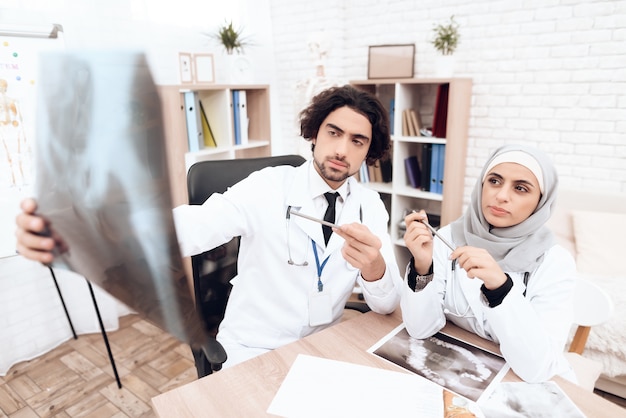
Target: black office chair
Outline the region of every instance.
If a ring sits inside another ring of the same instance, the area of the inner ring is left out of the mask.
[[[220,323],[223,317],[231,286],[230,281],[237,273],[237,259],[239,247],[239,236],[227,243],[209,251],[191,257],[196,308],[205,320],[211,334],[216,335]],[[270,156],[269,157],[202,161],[191,166],[188,172],[187,183],[188,188],[189,204],[196,205],[203,204],[212,193],[223,193],[232,185],[242,180],[252,173],[266,167],[284,165],[299,166],[306,161],[302,156],[296,155]],[[206,358],[203,352],[194,350],[193,353],[199,378],[209,374],[220,369],[222,365],[212,365]],[[348,302],[345,308],[366,312],[370,310],[366,303],[353,302]]]

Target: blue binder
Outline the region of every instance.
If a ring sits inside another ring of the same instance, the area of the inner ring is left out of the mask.
[[[439,164],[440,160],[439,156],[440,150],[439,144],[433,144],[432,147],[431,159],[430,176],[430,187],[429,191],[433,193],[439,193],[438,188]]]
[[[430,191],[430,182],[431,178],[430,176],[431,168],[432,148],[432,144],[428,143],[423,143],[425,144],[421,144],[421,147],[419,160],[421,172],[421,183],[420,188],[424,191]]]
[[[445,155],[445,144],[438,144],[439,148],[438,159],[439,157],[437,176],[437,193],[443,194],[444,177]]]
[[[200,106],[196,91],[188,91],[184,93],[184,100],[186,112],[186,120],[188,140],[188,146],[189,152],[195,152],[204,148],[204,141],[201,122]]]

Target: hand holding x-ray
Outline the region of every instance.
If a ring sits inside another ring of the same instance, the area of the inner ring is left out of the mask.
[[[130,307],[143,317],[192,347],[203,347],[210,361],[220,365],[227,357],[220,344],[208,334],[204,322],[196,311],[180,255],[172,217],[172,206],[163,131],[160,99],[145,58],[141,53],[113,51],[87,52],[46,53],[42,58],[45,65],[40,73],[36,133],[36,196],[40,214],[49,220],[55,231],[67,245],[68,251],[58,255],[54,261],[82,275]]]

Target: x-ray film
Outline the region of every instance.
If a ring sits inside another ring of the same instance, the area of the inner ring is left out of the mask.
[[[38,93],[36,135],[36,195],[40,214],[51,221],[52,233],[56,234],[67,244],[68,250],[57,255],[54,265],[65,267],[80,274],[131,308],[148,321],[194,347],[203,347],[210,362],[220,363],[225,360],[224,350],[215,339],[209,336],[204,323],[196,311],[182,263],[173,223],[172,206],[165,148],[160,99],[144,55],[136,52],[63,52],[42,54]]]

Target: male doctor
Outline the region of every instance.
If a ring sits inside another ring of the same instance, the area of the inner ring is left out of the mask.
[[[389,152],[390,138],[387,112],[376,98],[368,93],[347,85],[342,87],[333,87],[319,93],[300,114],[301,132],[304,139],[312,143],[313,158],[299,167],[283,166],[267,168],[254,173],[222,194],[214,194],[202,205],[184,205],[174,209],[174,219],[181,252],[186,256],[202,253],[230,241],[234,236],[241,236],[237,275],[232,281],[233,286],[217,337],[228,355],[227,367],[286,344],[329,326],[340,320],[346,302],[357,283],[361,286],[365,300],[373,311],[383,314],[393,313],[398,304],[402,281],[387,228],[388,214],[377,192],[364,187],[352,177],[366,160],[370,166]],[[27,199],[22,202],[22,212],[17,217],[17,250],[23,256],[44,263],[52,262],[52,248],[63,243],[53,238],[35,235],[46,227],[46,220],[35,215],[36,201]],[[322,224],[295,215],[287,216],[288,208],[322,220],[328,206],[327,192],[337,193],[335,204],[335,225],[326,244]]]

